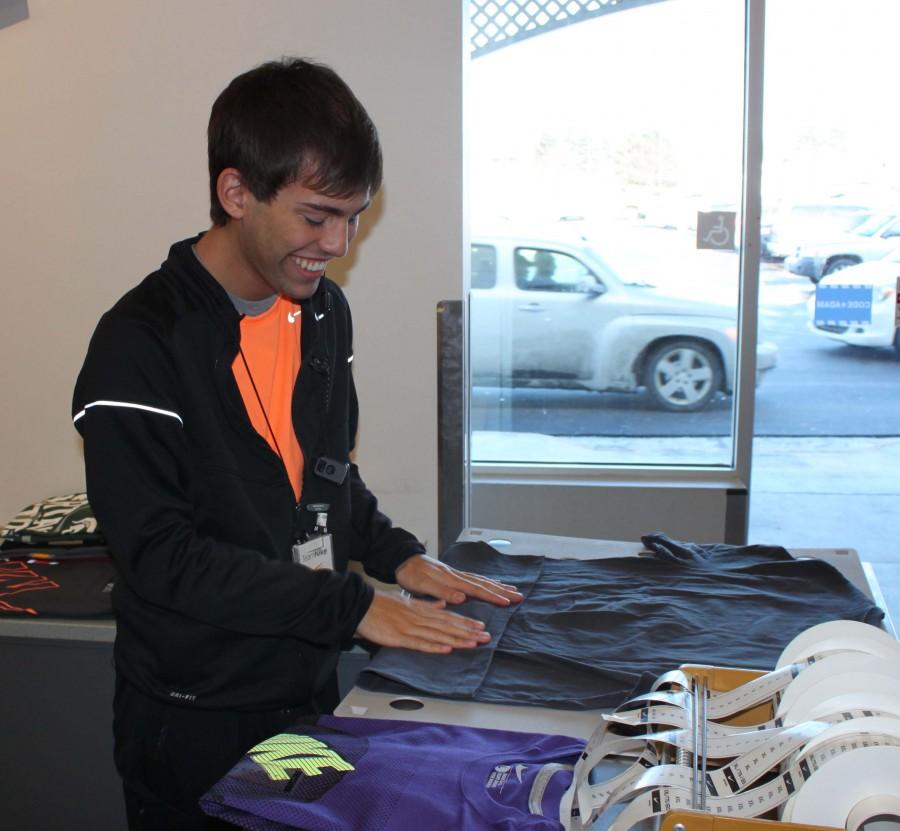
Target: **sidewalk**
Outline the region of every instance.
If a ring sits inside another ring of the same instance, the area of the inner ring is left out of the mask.
[[[897,513],[900,502],[900,438],[790,438],[758,437],[754,440],[748,542],[776,541],[785,546],[803,547],[854,548],[863,562],[870,562],[896,626],[900,613],[900,524]]]
[[[754,440],[749,527],[750,541],[779,540],[781,544],[808,547],[851,547],[858,551],[862,560],[900,564],[900,522],[896,516],[900,501],[900,438],[842,438],[820,437],[800,438],[758,437]]]
[[[900,565],[900,521],[896,515],[900,506],[900,437],[815,437],[758,437],[754,439],[750,489],[749,541],[801,547],[855,548],[864,560]],[[471,458],[526,463],[554,459],[560,462],[646,464],[683,464],[687,460],[714,465],[728,465],[732,455],[731,437],[688,437],[666,438],[623,437],[550,437],[536,434],[475,431],[472,435]]]

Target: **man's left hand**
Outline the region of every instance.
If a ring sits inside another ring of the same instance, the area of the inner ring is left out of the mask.
[[[467,598],[478,599],[502,606],[520,602],[524,597],[515,587],[477,574],[457,570],[427,555],[415,555],[400,565],[395,574],[397,582],[401,587],[414,594],[431,596],[453,604],[463,603]]]

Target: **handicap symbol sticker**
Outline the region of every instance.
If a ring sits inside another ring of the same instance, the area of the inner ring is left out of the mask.
[[[696,248],[701,249],[735,250],[735,235],[736,215],[735,211],[716,211],[712,212],[697,212],[697,237]]]

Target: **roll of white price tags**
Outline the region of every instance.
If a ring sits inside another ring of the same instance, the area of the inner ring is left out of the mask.
[[[857,690],[865,689],[863,677],[877,675],[896,679],[900,678],[900,651],[896,657],[886,657],[857,652],[842,652],[828,654],[808,667],[787,686],[781,695],[776,708],[776,716],[783,718],[799,699],[807,695],[809,690],[824,682],[834,678],[843,677],[853,679],[853,688]]]
[[[886,716],[872,716],[854,719],[833,724],[807,742],[803,749],[805,753],[815,752],[820,745],[829,743],[838,738],[842,738],[851,742],[856,741],[861,737],[869,735],[880,735],[894,739],[900,746],[900,717]]]
[[[730,690],[712,691],[707,685],[722,678],[715,667],[685,667],[661,675],[649,693],[632,698],[604,717],[575,766],[573,780],[560,802],[560,821],[567,831],[602,828],[606,831],[627,831],[672,809],[693,808],[718,816],[752,818],[780,811],[782,820],[823,825],[846,825],[847,831],[900,831],[900,645],[883,629],[854,621],[830,621],[802,632],[786,646],[773,672],[743,675],[751,679]],[[869,766],[888,768],[888,776],[872,777]],[[827,814],[808,814],[810,802]],[[881,824],[885,816],[894,818],[895,826]],[[824,801],[818,793],[830,793],[833,799]],[[875,818],[880,823],[862,829]]]
[[[819,624],[801,632],[784,648],[776,664],[776,669],[816,655],[845,651],[859,652],[890,657],[900,653],[900,644],[885,631],[875,626],[856,621],[838,620]]]
[[[793,797],[790,804],[788,822],[847,828],[848,831],[858,831],[864,824],[873,819],[900,824],[900,746],[879,746],[857,748],[841,755],[814,772]]]
[[[859,673],[825,678],[809,687],[797,697],[783,715],[783,722],[787,725],[796,724],[804,721],[821,719],[832,720],[833,716],[846,712],[857,712],[861,715],[891,714],[900,716],[900,678],[868,673]]]
[[[760,675],[730,690],[724,691],[708,691],[707,718],[711,720],[720,720],[737,714],[756,705],[772,701],[795,681],[796,677],[814,664],[808,661],[802,661]],[[690,708],[691,693],[687,691],[653,691],[630,698],[618,708],[616,712],[625,712],[655,705],[669,705],[681,708]]]
[[[748,818],[757,817],[784,806],[792,796],[790,821],[823,825],[843,825],[843,822],[799,818],[797,809],[804,807],[800,798],[814,777],[846,757],[861,758],[856,755],[862,750],[892,750],[900,754],[900,739],[891,734],[865,733],[858,735],[837,735],[826,741],[820,741],[815,748],[794,753],[790,761],[783,765],[776,776],[755,787],[741,787],[739,783],[730,782],[723,795],[707,796],[705,810],[715,816],[742,817]],[[627,831],[636,824],[661,815],[670,810],[695,808],[691,768],[679,765],[662,765],[648,769],[639,777],[612,795],[600,806],[586,806],[579,803],[580,818],[565,828],[584,828],[593,824],[601,814],[625,805],[608,826],[608,831]],[[829,789],[858,791],[856,784],[852,789],[844,786],[855,777],[868,774],[868,768],[857,769],[843,764],[840,775],[830,780]],[[900,790],[900,755],[884,756],[885,761],[892,760],[893,787]],[[852,800],[847,810],[856,809],[859,799]],[[761,746],[757,754],[760,758],[769,751]],[[879,779],[880,794],[889,794]],[[872,792],[864,792],[864,797],[872,796]],[[875,815],[869,813],[861,822]]]

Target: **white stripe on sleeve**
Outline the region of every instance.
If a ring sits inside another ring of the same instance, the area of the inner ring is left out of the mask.
[[[85,415],[88,409],[99,406],[130,408],[149,412],[174,418],[183,426],[183,419],[175,412],[162,409],[142,404],[130,402],[99,400],[85,405],[85,408],[76,414],[73,418],[73,422],[76,422]]]

